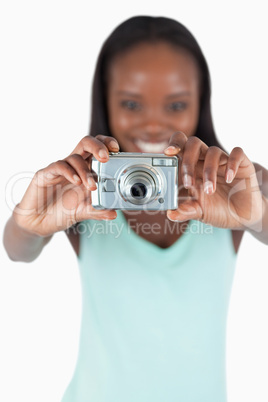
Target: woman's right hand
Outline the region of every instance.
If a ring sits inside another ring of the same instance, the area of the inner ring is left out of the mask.
[[[14,208],[13,217],[19,227],[30,233],[45,237],[50,236],[54,233],[66,229],[76,223],[87,219],[108,220],[116,218],[116,211],[104,209],[100,210],[94,209],[91,204],[91,191],[96,190],[96,184],[91,171],[91,160],[93,156],[101,162],[107,162],[109,158],[109,151],[115,152],[119,151],[119,146],[116,140],[112,137],[99,135],[95,137],[86,136],[81,140],[70,155],[64,159],[50,164],[49,166],[36,172],[20,203]]]

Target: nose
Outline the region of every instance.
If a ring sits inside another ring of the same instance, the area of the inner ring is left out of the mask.
[[[147,135],[156,139],[164,135],[167,130],[167,126],[166,125],[165,120],[162,115],[161,117],[161,112],[156,110],[152,111],[152,110],[145,116],[144,125],[144,130]]]
[[[160,136],[164,133],[164,129],[163,125],[160,124],[156,122],[148,122],[145,126],[145,131],[148,135],[156,137]]]

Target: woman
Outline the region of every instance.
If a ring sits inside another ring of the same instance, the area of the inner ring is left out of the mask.
[[[6,225],[4,242],[9,255],[13,260],[33,261],[56,231],[65,230],[78,257],[80,270],[83,296],[83,310],[79,354],[73,378],[63,397],[63,402],[106,401],[174,401],[217,402],[226,401],[225,366],[225,325],[237,251],[244,231],[248,230],[262,242],[268,244],[267,171],[249,160],[240,147],[234,148],[229,155],[223,150],[214,133],[210,108],[210,80],[206,61],[196,41],[186,28],[177,22],[166,18],[134,17],[117,27],[104,44],[99,57],[94,78],[90,135],[82,139],[71,154],[63,160],[55,162],[36,173],[23,198]],[[179,206],[177,210],[162,212],[95,210],[91,205],[91,192],[96,190],[96,183],[90,167],[92,155],[101,162],[108,162],[110,152],[158,152],[179,157]]]

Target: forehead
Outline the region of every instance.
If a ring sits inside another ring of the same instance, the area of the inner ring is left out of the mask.
[[[127,51],[116,56],[111,63],[109,68],[108,79],[110,87],[125,85],[134,85],[142,88],[151,84],[154,85],[157,81],[158,87],[162,85],[169,87],[173,85],[185,87],[189,89],[197,87],[199,82],[199,73],[197,65],[192,55],[182,48],[176,47],[164,42],[156,43],[144,43],[136,45]]]

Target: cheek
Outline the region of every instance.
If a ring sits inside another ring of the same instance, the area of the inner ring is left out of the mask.
[[[120,109],[119,109],[117,104],[111,98],[108,103],[108,111],[109,125],[112,132],[113,133],[119,130],[120,130],[120,128],[124,129],[124,126],[125,128],[127,124],[127,120],[121,112],[120,114]]]
[[[124,135],[124,134],[128,129],[130,125],[129,119],[127,119],[124,115],[112,114],[111,118],[110,119],[110,128],[113,135],[117,137],[118,136]]]
[[[114,119],[114,126],[115,126],[120,129],[123,130],[129,127],[130,125],[130,119],[123,113],[118,113],[118,114],[114,116],[113,121]]]
[[[192,118],[194,116],[189,115],[185,115],[180,118],[179,118],[177,123],[178,127],[179,130],[183,132],[188,136],[191,136],[195,134],[197,123],[196,119]]]
[[[110,125],[111,130],[117,132],[123,132],[129,129],[134,127],[138,124],[140,120],[139,116],[129,112],[121,109],[115,106],[109,109],[109,113],[110,117],[109,119]]]
[[[198,122],[198,113],[188,110],[182,113],[179,113],[169,117],[168,122],[170,129],[175,132],[176,131],[181,131],[186,134],[187,137],[194,135],[195,135],[196,130]]]
[[[193,107],[187,112],[189,113],[184,114],[180,120],[180,130],[184,132],[187,136],[191,136],[196,134],[195,133],[197,128],[199,117],[199,109],[198,105],[193,105]]]

